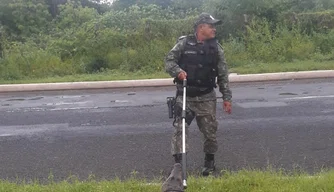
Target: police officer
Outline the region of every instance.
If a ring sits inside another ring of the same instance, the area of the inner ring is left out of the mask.
[[[224,112],[231,113],[231,103],[232,93],[229,87],[228,70],[223,49],[215,38],[216,32],[215,26],[222,23],[221,20],[217,20],[207,13],[203,13],[199,15],[194,24],[194,34],[180,37],[176,45],[170,50],[165,59],[165,66],[166,70],[175,80],[177,91],[176,101],[174,107],[176,116],[173,125],[175,129],[172,139],[172,154],[175,159],[175,163],[182,163],[182,158],[182,105],[183,89],[182,84],[184,79],[187,79],[186,118],[186,139],[188,135],[188,127],[195,118],[200,131],[203,133],[204,139],[203,150],[205,154],[202,175],[207,176],[215,170],[215,162],[214,155],[218,148],[216,134],[218,123],[216,119],[216,105],[217,101],[215,89],[218,83],[219,90],[222,94]],[[188,143],[185,147],[188,148]]]

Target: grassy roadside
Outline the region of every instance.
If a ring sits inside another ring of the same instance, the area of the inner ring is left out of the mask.
[[[91,81],[103,81],[124,80],[129,80],[148,79],[169,78],[170,78],[167,73],[161,72],[157,72],[153,74],[151,73],[145,73],[141,72],[129,73],[117,71],[105,71],[107,72],[103,72],[94,74],[80,74],[68,76],[61,77],[39,78],[25,78],[27,79],[9,81],[0,79],[0,84],[12,84],[33,83],[47,83],[66,82],[70,82]]]
[[[334,61],[315,62],[310,60],[311,61],[301,61],[289,63],[273,63],[267,64],[263,63],[255,64],[243,65],[245,66],[239,67],[231,68],[231,71],[237,73],[244,74],[265,73],[283,72],[287,72],[292,71],[292,72],[299,71],[303,71],[324,70],[334,70]]]
[[[188,189],[185,191],[194,192],[261,192],[318,192],[327,192],[334,191],[334,171],[330,171],[317,174],[311,177],[309,175],[305,174],[286,175],[282,173],[266,171],[262,172],[258,171],[241,171],[237,173],[224,173],[224,175],[218,178],[209,177],[207,178],[200,178],[188,177]],[[37,183],[27,184],[17,184],[4,181],[0,181],[0,191],[9,192],[90,192],[157,192],[161,190],[161,181],[157,184],[149,184],[143,180],[132,179],[125,181],[116,180],[110,181],[95,181],[91,180],[87,181],[82,181],[74,180],[57,183],[50,182],[50,184],[42,185]]]
[[[67,82],[90,81],[101,81],[124,80],[152,79],[161,78],[171,78],[168,74],[163,71],[158,71],[154,73],[140,72],[142,71],[130,73],[128,72],[114,71],[106,71],[101,73],[93,74],[84,74],[67,76],[61,77],[39,78],[25,78],[27,79],[9,81],[0,79],[0,84],[11,84],[34,83],[44,83]],[[298,71],[321,70],[334,70],[334,61],[315,62],[313,61],[298,61],[300,62],[286,63],[270,63],[268,64],[260,63],[245,65],[241,67],[230,67],[229,71],[232,73],[244,74],[267,73],[279,72]]]

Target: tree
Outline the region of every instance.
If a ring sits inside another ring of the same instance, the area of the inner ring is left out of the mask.
[[[72,0],[73,2],[80,3],[83,7],[87,7],[96,9],[99,13],[104,13],[108,11],[110,11],[111,7],[110,2],[107,0]],[[54,19],[59,13],[59,5],[62,5],[70,1],[68,0],[46,0],[46,1],[49,6],[49,10],[53,17]]]
[[[113,9],[116,10],[123,10],[128,8],[134,5],[142,6],[151,5],[149,4],[154,4],[159,6],[163,8],[168,8],[166,7],[172,6],[173,0],[115,0],[112,4]]]
[[[12,12],[12,8],[11,10],[10,6],[9,6],[12,1],[13,0],[1,0],[0,3],[0,20],[3,30],[6,31],[11,34],[12,33],[18,33],[19,31],[13,19]]]
[[[74,2],[70,1],[65,4],[60,6],[59,14],[57,18],[55,19],[57,27],[62,30],[68,29],[72,29],[74,30],[79,27],[83,24],[87,22],[91,21],[99,16],[98,12],[94,8],[84,7],[82,6],[80,2]]]
[[[57,16],[55,15],[58,15],[59,11],[58,6],[62,4],[64,4],[68,1],[66,0],[46,0],[46,2],[49,6],[49,11],[53,18]]]
[[[5,9],[2,13],[2,17],[4,22],[3,24],[7,26],[11,31],[20,35],[27,37],[33,34],[37,34],[43,32],[48,28],[48,24],[51,20],[51,16],[48,11],[48,7],[44,0],[6,0],[9,4],[2,4]],[[1,6],[0,9],[1,11]]]
[[[172,2],[171,6],[176,10],[184,10],[197,9],[201,11],[202,9],[204,0],[172,0]]]

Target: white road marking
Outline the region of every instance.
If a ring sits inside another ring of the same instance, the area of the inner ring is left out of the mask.
[[[72,108],[61,108],[49,109],[49,111],[60,111],[75,110],[90,109],[98,109],[98,107],[74,107]]]
[[[116,103],[128,103],[130,101],[126,100],[115,100]]]
[[[272,107],[276,107],[287,106],[287,104],[283,102],[280,102],[270,101],[268,102],[249,102],[241,103],[237,103],[237,105],[243,108],[261,108]]]
[[[311,96],[297,97],[285,98],[282,100],[297,100],[310,99],[325,98],[334,98],[334,95],[327,95],[323,96]]]
[[[66,123],[64,124],[47,124],[27,125],[22,125],[0,126],[0,137],[17,136],[29,136],[33,135],[40,134],[52,131],[65,131],[69,129],[69,125]]]
[[[72,102],[66,103],[66,102],[52,103],[47,103],[46,106],[53,106],[66,105],[70,105],[81,104],[85,104],[89,102],[87,101],[85,102]]]

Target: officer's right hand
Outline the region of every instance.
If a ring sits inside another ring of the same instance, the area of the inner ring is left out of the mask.
[[[229,114],[231,114],[232,110],[232,105],[230,101],[224,101],[223,104],[224,111]]]
[[[181,71],[178,75],[178,79],[182,81],[186,79],[187,77],[187,73],[183,71]]]

